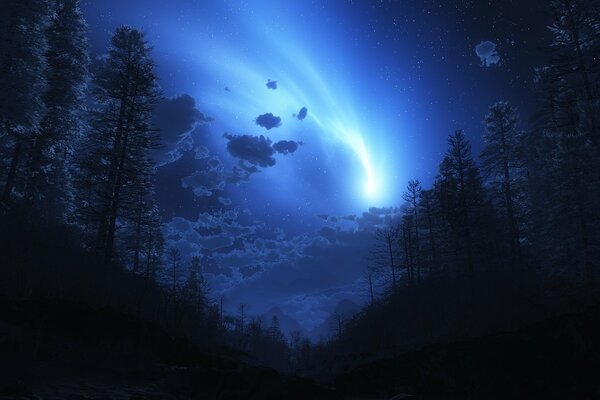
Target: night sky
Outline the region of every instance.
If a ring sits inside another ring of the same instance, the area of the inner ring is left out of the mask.
[[[157,177],[157,194],[169,245],[178,247],[187,258],[200,253],[213,296],[224,294],[227,308],[233,311],[239,303],[246,303],[250,313],[259,314],[276,305],[309,328],[319,324],[342,298],[361,303],[367,299],[363,279],[374,230],[396,214],[408,179],[419,178],[427,188],[432,182],[446,147],[447,135],[463,128],[478,154],[486,109],[497,100],[508,100],[521,109],[524,130],[533,108],[534,67],[543,65],[548,21],[544,0],[510,1],[287,1],[117,0],[84,0],[83,9],[90,28],[92,55],[102,58],[114,29],[123,23],[144,29],[150,42],[165,100],[156,107],[155,124],[160,128],[163,146],[155,155],[160,162]]]

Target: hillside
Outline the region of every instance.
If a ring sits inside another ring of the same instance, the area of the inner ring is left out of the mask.
[[[239,361],[236,353],[222,347],[214,350],[214,354],[209,355],[182,337],[170,336],[158,326],[108,308],[99,309],[72,302],[38,299],[22,302],[0,304],[0,398],[63,398],[158,399],[337,399],[332,391],[307,380],[284,377],[273,369],[251,366]]]
[[[420,350],[366,364],[336,377],[336,386],[341,393],[377,397],[392,396],[399,393],[410,393],[443,398],[453,395],[457,398],[494,399],[536,398],[585,399],[600,398],[600,381],[597,376],[600,371],[600,305],[583,312],[551,318],[515,332],[468,339],[457,342],[427,346]]]

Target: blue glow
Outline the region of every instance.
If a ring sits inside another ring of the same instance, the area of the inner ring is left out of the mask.
[[[401,188],[416,160],[409,148],[414,131],[409,128],[417,114],[409,103],[399,97],[398,88],[381,76],[380,60],[370,56],[372,43],[362,35],[351,36],[339,26],[352,26],[354,15],[340,11],[343,5],[293,6],[288,2],[273,1],[253,2],[194,2],[181,9],[153,0],[145,3],[146,15],[130,14],[128,22],[145,28],[154,50],[165,94],[171,96],[188,93],[195,97],[202,111],[214,118],[211,140],[225,163],[236,163],[225,151],[224,132],[268,136],[274,141],[285,139],[303,141],[304,145],[292,156],[279,156],[277,165],[254,176],[244,189],[234,189],[230,196],[243,198],[259,190],[261,199],[280,203],[283,210],[294,203],[310,212],[360,212],[369,206],[391,206],[399,204]],[[282,127],[267,131],[253,123],[257,116],[269,112],[282,117]],[[281,191],[266,192],[265,187],[286,186],[286,192],[303,194],[292,198]],[[291,117],[307,106],[308,116],[303,122]],[[278,88],[272,91],[265,86],[268,79],[278,81]],[[123,4],[113,7],[114,16],[130,8]]]
[[[257,127],[252,126],[251,121],[259,114],[270,112],[282,117],[284,127],[267,132],[275,140],[284,137],[303,141],[307,144],[300,152],[320,142],[326,152],[338,151],[340,147],[355,160],[351,163],[353,170],[348,174],[335,171],[349,188],[348,192],[358,206],[392,204],[393,200],[388,171],[397,167],[386,162],[385,152],[388,132],[383,131],[375,132],[377,125],[370,119],[376,114],[381,123],[385,111],[368,109],[358,98],[368,98],[360,93],[361,87],[356,83],[365,80],[360,70],[339,70],[352,63],[346,63],[341,51],[331,47],[338,41],[330,35],[330,41],[313,41],[306,32],[293,32],[294,23],[283,23],[285,16],[278,15],[279,24],[287,27],[276,31],[269,23],[256,17],[249,24],[247,16],[240,13],[239,20],[231,22],[244,28],[244,41],[214,40],[207,43],[198,42],[195,60],[203,73],[216,78],[217,84],[202,88],[202,98],[208,99],[209,113],[215,114],[227,130],[266,134]],[[300,123],[291,117],[303,107],[308,107],[308,117]],[[265,86],[268,78],[278,81],[278,90],[267,90]],[[231,95],[223,96],[224,85],[231,89]],[[256,43],[256,48],[249,47],[248,43]],[[305,43],[310,43],[310,48],[306,48]],[[370,131],[363,129],[368,124]],[[335,63],[329,62],[335,56]],[[339,167],[331,164],[332,169]]]

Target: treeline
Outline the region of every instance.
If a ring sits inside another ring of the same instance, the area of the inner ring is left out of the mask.
[[[223,310],[223,298],[211,298],[199,255],[185,261],[178,249],[166,247],[154,192],[155,158],[160,146],[159,133],[151,124],[154,106],[162,98],[150,47],[141,30],[122,25],[114,32],[106,55],[90,60],[86,25],[78,0],[8,0],[0,3],[0,189],[0,274],[0,301],[8,302],[34,298],[58,298],[103,307],[112,307],[158,324],[172,334],[183,334],[209,351],[229,353],[219,344],[241,351],[249,360],[290,372],[301,367],[309,346],[308,341],[299,337],[285,338],[276,319],[264,326],[261,318],[250,318],[241,305],[239,315],[227,315]]]
[[[220,326],[218,310],[211,306],[197,256],[184,268],[178,250],[166,251],[161,222],[154,195],[155,156],[160,144],[158,131],[152,126],[152,112],[161,95],[150,48],[141,30],[122,25],[114,33],[106,55],[90,62],[86,25],[77,0],[7,0],[0,4],[0,140],[1,190],[3,301],[35,297],[59,297],[101,306],[111,306],[157,322],[172,332],[189,334],[193,339],[214,342]]]
[[[154,162],[152,151],[159,145],[157,133],[151,126],[152,109],[159,98],[160,92],[149,47],[141,31],[125,26],[118,28],[112,38],[107,57],[94,65],[95,73],[90,75],[87,35],[87,27],[76,0],[36,1],[3,1],[1,16],[1,32],[0,117],[2,140],[3,187],[1,200],[4,211],[17,207],[34,211],[45,221],[53,220],[76,226],[84,236],[82,242],[108,265],[115,259],[131,264],[135,272],[143,270],[147,276],[154,275],[163,244],[153,191]]]
[[[485,118],[484,146],[477,162],[465,133],[459,130],[449,136],[447,149],[432,187],[424,189],[417,179],[409,181],[403,197],[405,202],[394,224],[377,232],[365,280],[369,304],[361,315],[345,324],[344,331],[334,344],[336,353],[372,353],[390,349],[405,350],[430,342],[512,329],[554,313],[577,309],[599,300],[598,281],[598,263],[600,251],[600,8],[597,3],[585,0],[557,0],[551,2],[553,41],[547,46],[548,64],[535,70],[538,104],[537,111],[530,122],[532,129],[523,131],[518,110],[508,102],[501,101],[491,106]]]

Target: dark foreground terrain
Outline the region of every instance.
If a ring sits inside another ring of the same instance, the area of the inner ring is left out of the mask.
[[[226,349],[216,349],[225,356],[207,356],[186,340],[168,336],[160,328],[109,309],[98,309],[62,301],[35,300],[13,304],[3,304],[0,309],[0,398],[35,399],[263,399],[326,399],[335,398],[333,391],[303,379],[283,377],[274,370],[246,365]]]
[[[336,380],[337,391],[359,395],[388,397],[398,392],[417,393],[428,398],[486,399],[491,398],[512,399],[516,398],[539,399],[557,398],[564,399],[600,399],[600,307],[596,306],[584,312],[552,318],[515,332],[468,339],[454,343],[432,345],[400,356],[371,363],[338,376]]]
[[[468,339],[457,343],[439,344],[393,358],[370,363],[338,376],[332,389],[308,380],[282,376],[272,369],[251,366],[239,361],[239,356],[225,349],[217,350],[222,356],[208,356],[184,339],[170,337],[157,327],[109,309],[97,309],[69,302],[38,300],[0,305],[0,398],[35,399],[347,399],[385,399],[404,393],[415,393],[427,398],[445,399],[524,398],[600,399],[600,307],[594,307],[585,312],[550,319],[513,333]]]

